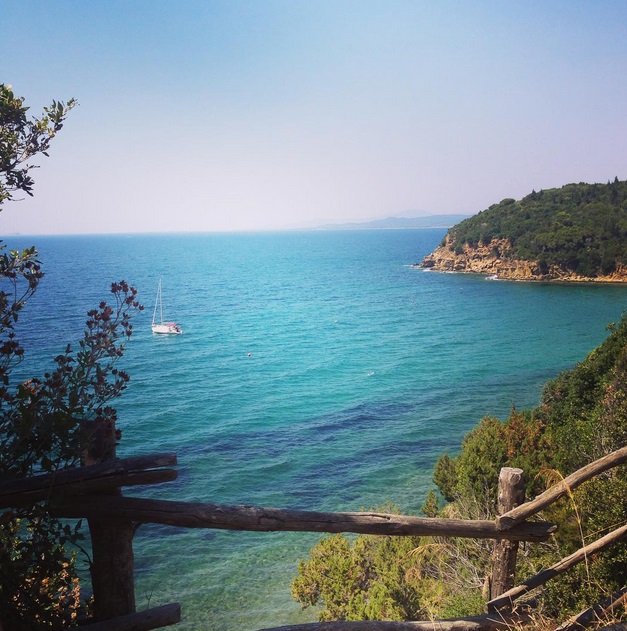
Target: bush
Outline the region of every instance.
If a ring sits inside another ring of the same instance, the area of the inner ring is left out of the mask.
[[[35,248],[9,252],[0,244],[0,481],[5,482],[41,473],[48,473],[76,465],[87,452],[94,432],[104,426],[114,429],[117,411],[110,404],[125,389],[129,376],[116,366],[132,333],[131,312],[142,308],[136,300],[136,290],[123,281],[112,284],[113,307],[104,301],[89,313],[85,332],[76,352],[68,345],[54,360],[54,370],[24,382],[13,382],[13,370],[25,354],[15,334],[15,325],[26,303],[34,294],[44,274]],[[81,604],[74,556],[65,545],[81,539],[80,523],[71,527],[50,516],[46,501],[27,508],[3,511],[0,518],[0,626],[7,630],[59,629],[75,621]],[[67,105],[54,101],[41,118],[28,119],[24,99],[15,97],[10,87],[0,84],[0,204],[11,199],[17,191],[32,195],[31,158],[39,154],[47,155],[51,140],[62,127],[65,117],[76,102],[70,100]]]

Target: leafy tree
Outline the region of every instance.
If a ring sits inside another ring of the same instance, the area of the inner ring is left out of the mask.
[[[451,250],[461,254],[465,245],[475,248],[480,244],[488,246],[493,239],[506,239],[511,247],[498,252],[506,258],[528,260],[537,263],[541,274],[550,275],[553,266],[591,278],[611,274],[621,265],[627,265],[627,181],[615,180],[605,185],[579,183],[539,192],[535,191],[518,201],[509,198],[495,204],[451,228],[443,242],[448,244]]]
[[[565,371],[545,386],[539,406],[519,412],[513,407],[505,422],[486,415],[464,439],[458,456],[442,455],[434,468],[434,481],[448,504],[438,512],[437,498],[432,491],[422,509],[427,515],[472,519],[494,518],[500,468],[507,465],[524,469],[529,498],[587,463],[627,444],[627,315],[611,326],[608,338],[570,371]],[[479,613],[483,606],[482,587],[490,571],[491,544],[483,541],[430,538],[389,538],[358,536],[354,540],[341,536],[325,538],[311,550],[309,560],[301,562],[292,595],[305,606],[322,605],[321,619],[403,619],[459,617]],[[546,544],[520,547],[518,570],[519,579],[531,575],[627,522],[627,467],[622,465],[586,483],[546,510],[542,518],[560,525],[556,535]],[[550,583],[542,599],[543,614],[563,620],[568,614],[578,612],[621,588],[627,581],[627,543],[620,543]]]
[[[66,103],[53,101],[49,107],[44,108],[42,117],[29,119],[27,113],[29,108],[25,106],[23,97],[15,97],[10,85],[0,84],[0,204],[13,199],[14,191],[21,191],[31,195],[34,183],[29,171],[37,167],[28,161],[39,154],[47,156],[51,141],[62,127],[67,114],[77,103],[75,99],[71,99]]]
[[[12,371],[25,355],[15,332],[15,325],[25,305],[35,292],[43,274],[35,248],[8,252],[0,245],[0,481],[9,481],[26,476],[74,466],[87,456],[92,439],[102,427],[115,425],[116,413],[110,402],[126,388],[129,375],[115,367],[132,332],[131,313],[140,308],[135,289],[123,281],[112,284],[113,306],[104,302],[89,312],[84,335],[75,352],[69,344],[54,360],[55,369],[22,383],[14,382]],[[80,603],[74,556],[65,546],[80,539],[80,523],[72,527],[50,517],[46,502],[28,508],[7,510],[0,514],[0,626],[6,629],[59,629],[76,621]],[[16,98],[9,86],[0,83],[0,206],[20,191],[32,195],[31,158],[40,154],[47,155],[51,140],[61,128],[75,101],[53,102],[40,118],[29,119],[23,98]]]
[[[421,512],[428,517],[437,517],[439,510],[439,500],[437,495],[432,489],[427,495],[426,499],[421,508]]]
[[[449,502],[454,501],[457,493],[456,490],[457,481],[456,462],[446,452],[438,460],[434,468],[434,482],[444,497]]]
[[[479,614],[483,605],[481,595],[486,568],[467,560],[476,560],[478,549],[485,550],[480,556],[489,560],[486,542],[454,540],[430,537],[405,537],[361,535],[351,538],[340,534],[324,537],[312,548],[308,559],[300,562],[298,573],[292,584],[292,595],[304,608],[318,606],[320,621],[345,620],[387,620],[394,621],[428,619]]]
[[[434,469],[434,480],[444,495],[460,506],[477,502],[494,514],[494,507],[488,499],[496,497],[498,470],[502,466],[518,466],[526,472],[528,496],[532,496],[583,465],[625,445],[627,438],[627,316],[611,328],[612,334],[582,362],[546,385],[539,407],[519,413],[513,408],[506,422],[486,417],[464,439],[460,454],[453,458],[442,456]],[[545,511],[545,519],[561,525],[551,545],[529,547],[525,553],[521,573],[533,574],[537,567],[547,566],[627,521],[627,471],[620,467],[590,481]],[[627,545],[621,544],[600,555],[584,566],[552,583],[547,590],[545,611],[555,615],[580,610],[620,587],[627,581]]]
[[[467,434],[463,441],[461,454],[456,458],[456,468],[457,478],[454,493],[456,497],[472,497],[489,512],[493,511],[496,499],[492,491],[498,483],[499,472],[507,459],[507,448],[502,425],[499,420],[493,417],[487,416],[480,420],[478,426]]]

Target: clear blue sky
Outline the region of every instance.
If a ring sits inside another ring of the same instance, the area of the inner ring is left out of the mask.
[[[405,215],[477,212],[505,197],[519,198],[532,191],[580,181],[601,182],[627,175],[627,1],[609,1],[289,0],[141,0],[1,0],[0,81],[10,84],[37,112],[52,99],[80,101],[36,175],[35,198],[6,205],[0,217],[0,233],[76,233],[269,229]]]

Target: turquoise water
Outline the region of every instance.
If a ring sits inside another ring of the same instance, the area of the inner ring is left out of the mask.
[[[78,340],[87,311],[105,297],[111,281],[124,278],[139,288],[146,311],[138,316],[123,364],[133,379],[117,406],[123,435],[119,455],[173,451],[179,455],[179,480],[160,487],[126,492],[169,499],[323,510],[366,510],[392,500],[405,512],[418,512],[430,487],[433,463],[443,451],[456,452],[463,436],[486,412],[504,418],[513,404],[520,408],[536,405],[544,382],[580,360],[606,336],[605,325],[620,318],[627,303],[627,288],[614,286],[553,285],[490,281],[482,277],[427,272],[409,267],[440,243],[444,230],[251,234],[8,238],[10,247],[36,243],[48,272],[37,295],[27,307],[22,335],[29,359],[19,368],[25,376],[41,373],[67,341]],[[319,535],[296,533],[237,533],[142,526],[136,535],[137,601],[140,608],[178,601],[182,603],[185,630],[244,630],[316,619],[291,600],[288,589],[298,563]],[[183,325],[183,336],[161,338],[150,333],[150,323],[158,279],[162,278],[165,315]]]

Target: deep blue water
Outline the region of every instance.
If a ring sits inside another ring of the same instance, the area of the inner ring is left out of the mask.
[[[10,247],[36,244],[48,275],[24,313],[21,333],[28,355],[20,370],[24,377],[42,373],[68,341],[78,341],[87,311],[105,297],[112,281],[124,278],[138,288],[147,311],[139,315],[123,363],[133,379],[117,405],[123,434],[119,455],[175,451],[179,459],[179,479],[160,488],[142,489],[142,494],[168,499],[309,509],[342,510],[371,509],[391,500],[405,512],[418,512],[430,488],[432,467],[440,453],[457,451],[463,436],[485,413],[505,417],[513,403],[519,409],[537,404],[543,383],[580,360],[606,337],[605,325],[619,319],[627,303],[627,288],[618,286],[556,285],[489,281],[482,277],[427,272],[409,267],[438,245],[445,231],[435,230],[236,234],[7,238]],[[181,601],[184,619],[181,629],[244,630],[316,619],[291,600],[288,589],[298,563],[319,535],[295,533],[235,533],[142,526],[135,537],[138,607]],[[150,323],[158,279],[162,278],[165,316],[181,323],[183,336],[161,337],[151,334]]]

